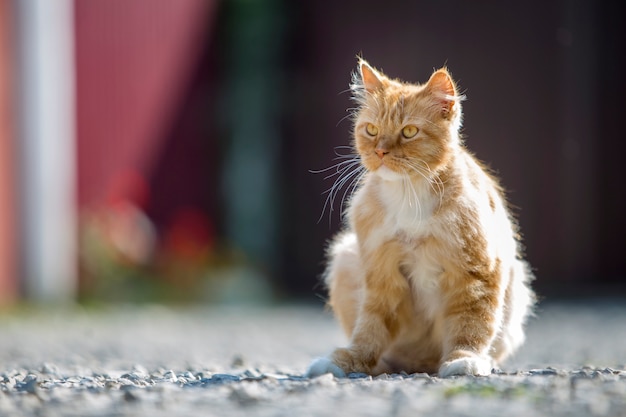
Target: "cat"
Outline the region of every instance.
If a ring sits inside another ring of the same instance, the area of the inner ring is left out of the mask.
[[[443,377],[454,375],[487,375],[524,342],[524,324],[531,313],[535,298],[530,286],[533,276],[522,256],[518,228],[507,206],[503,192],[496,179],[465,147],[460,135],[463,98],[446,67],[436,70],[425,84],[417,85],[390,78],[361,58],[351,88],[357,107],[354,111],[354,146],[363,171],[345,214],[346,226],[329,245],[327,270],[324,279],[329,295],[328,303],[349,339],[349,347],[337,348],[329,357],[315,359],[305,373],[311,377],[327,373],[342,377],[355,372],[368,374],[425,372]]]

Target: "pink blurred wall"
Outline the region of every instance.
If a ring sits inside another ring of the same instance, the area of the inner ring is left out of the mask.
[[[170,128],[203,44],[210,16],[215,7],[215,2],[203,0],[136,0],[131,2],[124,0],[75,1],[76,60],[77,76],[77,122],[78,202],[79,208],[88,208],[122,200],[129,200],[140,206],[145,203],[148,178],[166,138],[166,132]]]
[[[12,98],[13,94],[12,85],[12,31],[12,23],[13,12],[11,0],[0,0],[0,304],[6,303],[16,300],[18,288],[16,272],[17,239],[16,226],[17,221],[15,204],[14,173],[14,134]]]

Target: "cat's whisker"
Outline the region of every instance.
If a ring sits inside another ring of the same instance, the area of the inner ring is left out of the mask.
[[[340,149],[346,149],[351,150],[351,151],[355,149],[351,146],[347,145],[337,145],[339,146],[335,146],[334,149],[336,151]]]
[[[350,198],[356,189],[355,185],[359,183],[365,173],[365,169],[361,165],[360,155],[354,153],[342,154],[339,150],[353,150],[352,146],[337,146],[335,149],[336,158],[333,160],[343,160],[325,169],[317,170],[311,170],[312,173],[323,173],[335,170],[326,176],[325,179],[337,177],[331,187],[322,194],[328,194],[318,222],[321,221],[327,208],[329,208],[329,222],[331,221],[334,208],[335,201],[340,191],[345,188],[344,192],[341,198],[340,210],[343,215],[343,206],[348,192],[351,190]]]
[[[325,190],[322,194],[327,194],[320,216],[318,219],[318,223],[320,222],[323,217],[325,212],[326,212],[326,208],[330,206],[329,215],[329,222],[333,211],[332,204],[334,198],[333,194],[335,193],[336,184],[339,179],[338,177],[329,189]]]
[[[356,176],[357,176],[360,171],[360,168],[356,168],[348,172],[342,177],[336,181],[336,182],[337,193],[335,193],[335,197],[339,191],[343,188],[346,183]]]
[[[419,221],[421,221],[422,217],[422,209],[419,198],[415,189],[414,183],[410,181],[410,187],[414,197],[416,201],[417,207],[418,209],[416,214],[418,222]]]
[[[410,208],[413,208],[412,200],[411,197],[413,197],[415,201],[414,219],[413,221],[418,223],[421,222],[422,214],[422,207],[413,182],[407,172],[407,175],[402,178],[404,195],[403,196],[403,201],[408,198],[408,204]]]
[[[337,146],[334,148],[334,152],[336,156],[335,161],[336,159],[345,158],[360,158],[360,157],[357,153],[351,152],[345,154],[338,152],[341,150],[345,150],[354,151],[354,148],[351,146]]]
[[[341,201],[340,207],[340,211],[343,217],[344,211],[344,205],[348,191],[350,191],[350,195],[349,199],[351,199],[353,195],[357,188],[357,186],[361,181],[363,177],[367,171],[361,166],[357,171],[360,173],[352,178],[349,185],[346,188],[343,194]]]
[[[349,88],[343,90],[336,94],[338,95],[338,96],[342,94],[348,93],[352,91],[352,90],[349,86]]]
[[[344,212],[343,208],[346,196],[349,190],[351,190],[356,181],[359,177],[361,170],[359,167],[345,176],[338,187],[332,202],[331,201],[331,205],[334,205],[334,200],[338,194],[341,189],[345,188],[340,200],[340,212],[342,216]],[[347,182],[349,186],[344,187]]]
[[[309,172],[315,174],[324,173],[330,171],[335,170],[335,172],[325,177],[324,180],[339,174],[347,169],[349,169],[352,165],[359,164],[360,160],[356,157],[352,157],[350,160],[342,161],[331,166],[323,169],[317,170],[309,170]]]
[[[430,176],[428,175],[430,172],[421,167],[414,165],[411,163],[407,163],[407,166],[417,173],[432,186],[432,184],[430,184],[431,180]]]
[[[425,170],[426,176],[425,174],[425,178],[428,180],[429,184],[433,190],[433,192],[437,193],[437,191],[442,192],[441,188],[438,187],[438,190],[435,190],[432,183],[437,181],[438,180],[437,176],[432,170],[428,164],[428,163],[422,160],[415,161],[424,165],[424,167],[416,166],[418,165],[412,165],[416,168],[421,170]]]
[[[407,183],[407,178],[403,177],[402,180],[403,191],[402,202],[404,206],[406,200],[408,199],[408,204],[409,208],[413,208],[413,204],[410,198],[410,196],[408,196],[407,189],[406,191],[407,187],[406,181]]]
[[[408,201],[408,207],[412,209],[413,208],[413,204],[412,202],[410,193],[408,189],[409,188],[408,181],[406,177],[403,177],[402,180],[402,204],[403,206],[407,205],[407,199]]]
[[[350,118],[354,116],[354,113],[350,112],[347,114],[338,121],[335,127],[337,127],[345,120]]]
[[[345,155],[341,154],[335,154],[337,155],[333,160],[352,159],[357,159],[359,158],[358,155],[354,154],[349,154]]]
[[[329,190],[327,190],[328,194],[327,199],[329,199],[330,205],[330,210],[331,214],[334,211],[333,208],[335,198],[337,194],[354,171],[349,171],[345,176],[341,176],[336,179],[333,184]]]
[[[340,176],[345,173],[352,170],[356,164],[357,166],[358,164],[359,163],[351,165],[347,167],[346,167],[340,171],[333,174],[328,175],[323,179],[328,179],[338,175]]]
[[[357,183],[356,179],[361,179],[364,169],[360,164],[360,159],[356,156],[349,160],[341,162],[318,172],[325,172],[334,169],[337,171],[326,176],[325,179],[337,176],[334,182],[330,188],[323,193],[327,195],[318,223],[321,221],[327,208],[329,209],[329,223],[331,222],[335,201],[339,193],[348,182],[349,184],[341,198],[340,212],[343,212],[343,204],[348,191],[352,188],[354,192],[353,184]]]
[[[408,199],[408,204],[409,208],[413,208],[414,204],[411,197],[412,197],[409,191],[410,191],[410,178],[408,177],[403,177],[402,180],[403,194],[402,199],[403,197],[403,206]]]
[[[341,163],[342,167],[341,168],[337,167],[337,169],[335,173],[327,175],[324,179],[327,179],[337,175],[340,175],[345,172],[351,169],[356,165],[360,165],[360,161],[348,160],[350,161],[345,161]]]
[[[440,205],[441,205],[442,199],[442,191],[435,188],[433,184],[433,180],[431,176],[430,176],[428,171],[424,172],[422,168],[415,166],[409,164],[409,167],[416,172],[426,181],[433,192],[434,194],[439,196],[440,201]]]
[[[412,169],[420,175],[428,182],[429,186],[435,195],[439,196],[439,208],[443,203],[443,195],[445,190],[443,182],[432,170],[428,164],[424,161],[419,160],[419,162],[425,165],[425,167],[421,167],[412,163],[409,163],[406,165]]]
[[[425,165],[427,170],[430,175],[431,180],[430,182],[432,188],[433,181],[437,186],[438,192],[436,192],[433,187],[433,192],[439,195],[439,208],[443,203],[443,196],[445,189],[444,183],[439,177],[439,176],[434,173],[428,164],[428,163],[420,159],[419,162]]]

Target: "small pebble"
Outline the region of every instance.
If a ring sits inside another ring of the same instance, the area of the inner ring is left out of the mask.
[[[46,363],[42,366],[41,373],[46,374],[58,374],[58,369],[55,365],[47,363]]]
[[[130,390],[125,390],[123,397],[125,401],[130,402],[135,402],[139,401],[139,397],[136,395]]]
[[[547,368],[545,369],[532,369],[528,372],[532,375],[557,375],[557,371],[555,369]]]
[[[204,378],[200,381],[203,386],[218,385],[230,382],[237,382],[241,380],[239,376],[227,374],[215,374],[209,378]]]
[[[243,356],[239,354],[235,354],[237,355],[234,355],[231,361],[231,367],[236,368],[244,367],[245,365],[245,361]]]
[[[433,378],[427,373],[415,373],[410,375],[410,377],[413,379],[423,379],[430,380]]]
[[[316,385],[327,386],[335,386],[336,384],[336,380],[334,376],[330,373],[327,373],[316,377],[312,379],[312,383]]]
[[[17,391],[32,393],[32,394],[36,393],[36,392],[38,388],[37,378],[35,377],[33,378],[29,378],[27,379],[25,378],[24,382],[20,383],[16,386]]]
[[[171,382],[177,382],[178,380],[178,378],[174,372],[170,370],[171,371],[167,371],[163,376],[165,379],[170,381]]]

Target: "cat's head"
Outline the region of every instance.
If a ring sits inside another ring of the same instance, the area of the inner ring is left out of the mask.
[[[373,68],[365,60],[360,60],[358,71],[354,77],[352,86],[353,96],[358,104],[354,125],[354,134],[355,146],[366,169],[388,180],[396,180],[407,176],[422,177],[431,175],[446,165],[459,141],[458,132],[461,122],[461,101],[463,97],[458,94],[456,86],[446,68],[436,70],[425,84],[412,84],[391,79]]]

